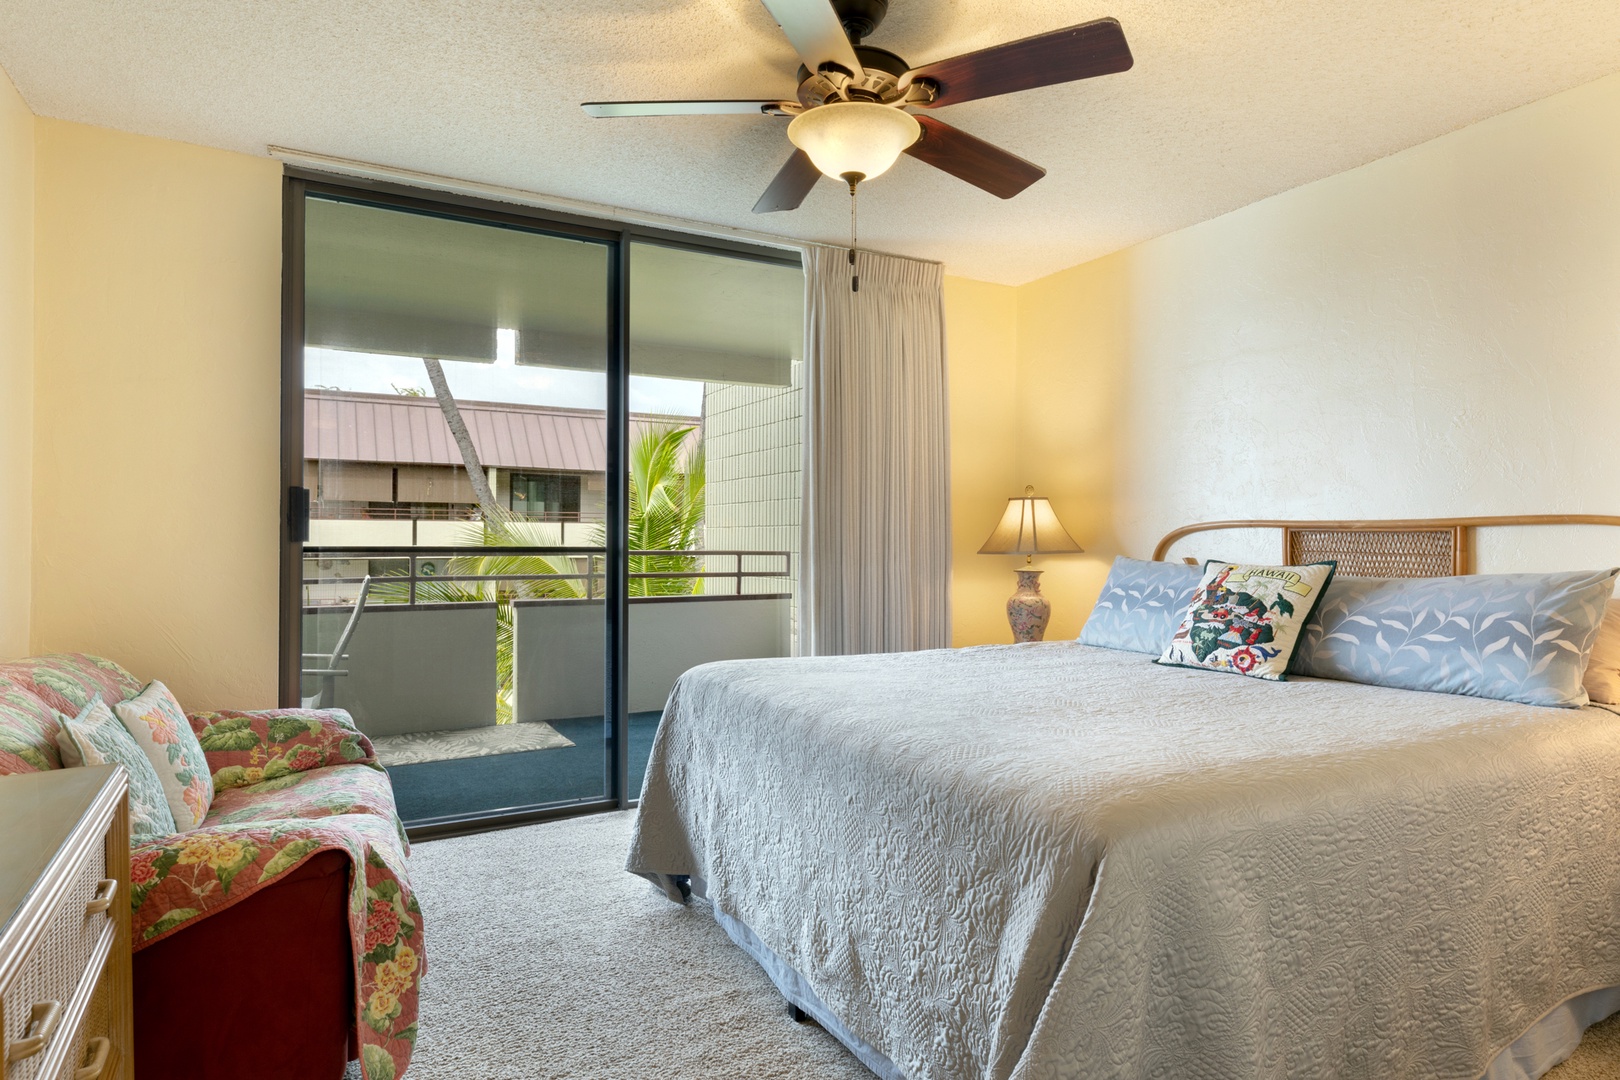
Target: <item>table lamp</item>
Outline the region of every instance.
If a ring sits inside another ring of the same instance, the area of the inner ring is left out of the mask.
[[[979,554],[1025,554],[1026,566],[1017,570],[1017,589],[1007,602],[1006,608],[1015,643],[1042,641],[1050,616],[1050,604],[1040,592],[1038,577],[1043,572],[1030,567],[1034,554],[1077,553],[1084,551],[1064,528],[1051,508],[1047,498],[1035,496],[1033,486],[1026,486],[1024,496],[1009,498],[1006,510],[988,539],[979,550]]]

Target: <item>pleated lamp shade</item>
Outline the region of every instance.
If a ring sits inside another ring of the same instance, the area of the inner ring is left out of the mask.
[[[1078,553],[1084,550],[1065,529],[1051,508],[1047,497],[1035,497],[1033,487],[1026,487],[1025,496],[1010,498],[1004,514],[987,540],[979,550],[979,554],[1019,554]]]

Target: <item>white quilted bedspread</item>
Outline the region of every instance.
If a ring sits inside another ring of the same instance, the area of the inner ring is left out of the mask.
[[[1280,684],[1154,665],[1148,657],[1062,642],[894,655],[731,662],[697,667],[678,682],[652,750],[628,869],[648,876],[695,875],[721,910],[741,920],[804,977],[845,1024],[915,1080],[985,1078],[1477,1077],[1492,1056],[1568,995],[1620,982],[1620,717],[1595,709],[1561,710],[1306,679]]]

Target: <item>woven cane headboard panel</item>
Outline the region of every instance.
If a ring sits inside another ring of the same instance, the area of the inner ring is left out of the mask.
[[[1152,557],[1162,561],[1175,541],[1196,533],[1234,529],[1276,528],[1282,536],[1281,562],[1294,565],[1323,560],[1338,561],[1339,573],[1352,576],[1405,577],[1447,576],[1473,573],[1473,529],[1484,527],[1552,525],[1620,525],[1620,515],[1527,515],[1490,517],[1376,521],[1312,521],[1256,520],[1199,523],[1178,528],[1161,539]]]
[[[1319,527],[1283,527],[1284,563],[1294,565],[1327,560],[1336,560],[1341,574],[1362,577],[1437,577],[1468,573],[1471,569],[1465,531],[1461,528],[1359,530]]]

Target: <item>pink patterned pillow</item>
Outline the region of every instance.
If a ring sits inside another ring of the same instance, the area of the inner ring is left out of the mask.
[[[178,830],[184,832],[197,828],[205,818],[214,796],[214,788],[204,753],[184,711],[163,683],[154,680],[139,695],[114,705],[114,712],[152,763],[157,772]]]
[[[137,694],[142,684],[113,660],[83,654],[60,653],[22,659],[0,664],[0,683],[9,683],[30,691],[52,709],[70,717],[78,715],[90,702],[98,697],[107,702],[120,701]]]
[[[0,663],[0,775],[49,770],[63,767],[56,739],[59,729],[58,713],[73,718],[93,700],[117,701],[137,693],[141,684],[114,661],[81,654],[54,654]]]
[[[59,724],[56,712],[30,691],[17,684],[0,682],[0,775],[52,770],[61,767],[62,763],[56,741]]]
[[[378,768],[372,745],[344,710],[277,709],[273,710],[211,712],[191,716],[191,724],[207,757],[216,791],[273,780],[294,773],[340,764],[363,764]]]

